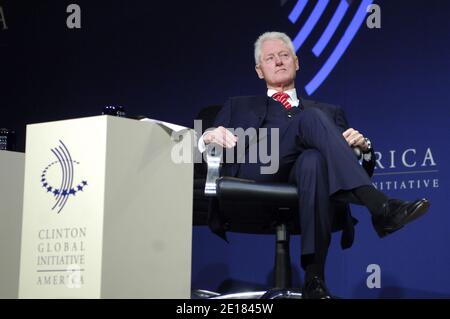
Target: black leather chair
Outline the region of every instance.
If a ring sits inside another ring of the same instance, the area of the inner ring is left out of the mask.
[[[220,157],[209,153],[206,163],[196,164],[195,168],[194,197],[194,225],[202,225],[209,224],[214,227],[218,227],[229,232],[275,235],[274,281],[273,288],[266,291],[240,293],[225,295],[221,295],[217,293],[199,290],[193,292],[193,297],[199,298],[204,297],[220,299],[231,298],[264,298],[268,299],[283,298],[301,298],[301,290],[292,288],[291,263],[289,250],[290,236],[301,234],[298,215],[298,197],[296,185],[285,183],[263,183],[231,177],[219,177]],[[212,127],[215,118],[221,107],[216,105],[205,108],[198,114],[197,119],[202,120],[204,129]],[[333,231],[341,230],[336,227]],[[215,225],[210,224],[214,221]]]
[[[257,183],[251,180],[247,180],[230,177],[219,177],[219,169],[220,157],[209,154],[207,163],[196,164],[194,184],[194,225],[204,225],[209,223],[212,216],[208,216],[208,211],[214,200],[212,213],[219,217],[223,228],[230,232],[275,235],[275,247],[274,288],[264,292],[249,292],[225,295],[220,295],[212,292],[200,291],[195,291],[196,296],[202,296],[212,298],[297,298],[301,297],[300,290],[292,289],[291,264],[289,250],[290,234],[300,234],[300,229],[297,216],[298,195],[295,185],[270,183]],[[205,108],[199,114],[197,118],[203,121],[203,128],[212,127],[214,119],[221,107],[217,105]]]

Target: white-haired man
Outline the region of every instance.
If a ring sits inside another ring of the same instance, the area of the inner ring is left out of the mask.
[[[374,228],[380,237],[392,233],[425,213],[430,205],[426,199],[409,202],[389,198],[384,194],[373,187],[370,179],[375,165],[373,150],[368,139],[361,132],[349,127],[342,109],[333,105],[300,99],[297,95],[295,88],[296,73],[299,69],[299,62],[290,38],[286,34],[278,32],[266,32],[259,37],[255,44],[255,69],[259,78],[265,81],[267,88],[267,94],[263,96],[238,97],[229,99],[216,118],[214,128],[205,133],[198,143],[201,151],[208,144],[213,143],[226,148],[234,148],[238,142],[249,143],[245,140],[241,141],[228,129],[268,128],[266,141],[270,141],[271,129],[279,129],[279,168],[275,174],[261,174],[262,163],[224,163],[221,175],[238,177],[263,182],[290,182],[297,185],[299,197],[299,215],[302,232],[301,264],[305,272],[303,291],[304,298],[330,298],[331,296],[325,284],[324,269],[335,214],[345,215],[347,219],[351,218],[348,203],[354,201],[367,207],[372,216]],[[361,165],[355,155],[355,147],[362,153],[364,158]],[[351,246],[353,238],[342,242],[344,248]],[[339,205],[334,202],[337,198],[347,203]],[[343,224],[353,227],[353,223],[350,221]]]

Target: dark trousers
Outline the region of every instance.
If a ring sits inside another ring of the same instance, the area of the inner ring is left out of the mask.
[[[349,190],[365,185],[371,185],[370,179],[343,137],[341,132],[334,122],[324,113],[318,109],[310,107],[298,113],[288,121],[281,123],[279,127],[280,133],[279,158],[280,166],[278,172],[272,175],[262,175],[260,171],[261,163],[252,164],[248,163],[241,164],[238,173],[238,177],[264,182],[291,182],[297,185],[299,197],[299,215],[302,234],[302,255],[315,255],[318,261],[324,263],[331,237],[333,216],[330,207],[332,203],[331,196],[338,192]],[[270,141],[270,132],[266,141]]]

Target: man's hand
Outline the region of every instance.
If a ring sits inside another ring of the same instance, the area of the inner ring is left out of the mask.
[[[230,148],[235,147],[235,146],[237,142],[237,137],[233,135],[230,131],[225,128],[221,126],[219,126],[219,127],[207,133],[204,137],[205,146],[211,143],[214,143],[224,148]]]
[[[343,134],[343,136],[347,142],[349,146],[353,148],[357,147],[361,148],[359,149],[364,152],[368,150],[368,145],[366,141],[364,136],[358,131],[352,128],[348,128]]]

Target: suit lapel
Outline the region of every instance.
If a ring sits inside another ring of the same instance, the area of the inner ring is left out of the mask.
[[[256,143],[258,138],[258,131],[262,126],[267,114],[269,99],[267,96],[257,96],[255,99],[255,103],[252,105],[254,106],[252,109],[254,114],[255,120],[255,124],[253,127],[256,129],[249,140],[249,145],[252,143]]]
[[[262,125],[267,114],[267,109],[269,100],[267,96],[255,96],[249,104],[248,112],[251,113],[251,120],[243,128],[247,130],[248,134],[248,138],[245,139],[245,146],[243,152],[237,152],[236,159],[240,162],[245,159],[245,154],[247,149],[252,145],[257,144],[259,136],[259,129]]]

